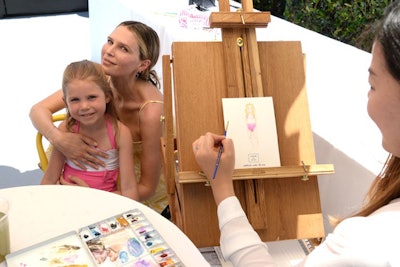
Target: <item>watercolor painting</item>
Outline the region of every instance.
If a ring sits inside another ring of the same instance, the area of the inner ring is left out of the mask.
[[[20,251],[7,256],[7,262],[8,266],[29,267],[68,267],[72,266],[83,267],[92,267],[96,266],[92,259],[88,253],[85,245],[76,233],[77,232],[70,232],[63,235]]]
[[[273,101],[272,97],[250,97],[245,98],[222,98],[224,120],[225,124],[229,121],[229,128],[226,136],[234,141],[236,158],[235,169],[263,167],[277,167],[281,165],[280,160],[278,141]]]

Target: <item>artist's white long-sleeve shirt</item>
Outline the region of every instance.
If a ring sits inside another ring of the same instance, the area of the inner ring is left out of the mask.
[[[320,245],[301,262],[297,266],[313,267],[334,266],[372,266],[376,267],[383,266],[400,266],[400,199],[396,199],[367,217],[353,217],[345,220],[336,227],[333,233],[329,234],[323,243]],[[218,208],[218,213],[219,225],[221,232],[221,238],[220,243],[222,252],[225,258],[232,262],[233,266],[259,267],[276,266],[272,257],[268,252],[268,248],[261,240],[250,224],[240,204],[239,200],[235,197],[230,197],[221,202]]]

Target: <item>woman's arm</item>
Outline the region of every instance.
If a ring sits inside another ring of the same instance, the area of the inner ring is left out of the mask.
[[[120,122],[118,122],[119,133],[117,142],[119,150],[119,174],[120,180],[121,194],[134,200],[140,200],[137,188],[137,182],[135,176],[134,164],[133,159],[133,155],[132,136],[129,128],[124,125]]]
[[[218,208],[218,218],[221,235],[220,239],[221,243],[221,249],[225,258],[231,261],[234,266],[252,266],[256,267],[275,266],[273,259],[268,252],[268,248],[261,240],[250,224],[241,206],[239,201],[235,195],[232,178],[235,162],[234,146],[232,140],[220,135],[208,133],[193,142],[192,146],[196,161],[207,177],[211,185],[214,198]],[[215,179],[212,179],[220,145],[222,145],[223,149]]]
[[[52,114],[66,107],[62,99],[63,95],[61,90],[59,90],[54,93],[41,101],[37,103],[32,106],[29,115],[31,120],[35,128],[52,143],[53,137],[55,137],[55,139],[58,132],[52,121]]]
[[[162,124],[160,120],[161,116],[163,113],[163,105],[157,104],[149,104],[141,111],[140,124],[140,133],[142,140],[141,172],[141,176],[139,180],[138,187],[139,196],[141,200],[145,200],[153,196],[159,183],[162,167],[161,148]]]
[[[267,245],[262,241],[249,222],[245,214],[237,197],[227,197],[218,206],[218,214],[219,226],[221,233],[220,239],[221,251],[225,258],[232,262],[233,266],[269,267],[276,266],[272,256],[269,254]]]
[[[91,138],[77,134],[60,131],[53,123],[52,118],[52,114],[60,110],[65,107],[62,91],[59,90],[31,107],[29,115],[35,128],[47,138],[51,144],[67,158],[72,160],[75,164],[84,169],[86,167],[82,164],[88,164],[95,168],[99,165],[104,165],[104,162],[93,156],[96,155],[106,158],[106,154],[90,146],[97,146],[96,142]]]

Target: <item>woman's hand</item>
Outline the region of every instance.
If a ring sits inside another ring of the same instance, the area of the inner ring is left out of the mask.
[[[56,128],[52,133],[51,137],[49,139],[50,143],[57,149],[67,158],[82,169],[86,169],[85,164],[89,165],[93,168],[98,169],[98,166],[105,166],[105,162],[94,156],[99,156],[107,159],[107,154],[101,151],[96,149],[97,144],[95,140],[89,137],[84,136],[76,133],[64,132]]]
[[[207,134],[198,138],[192,145],[195,158],[197,162],[209,180],[212,187],[214,198],[217,205],[226,198],[235,195],[234,192],[232,178],[235,162],[234,146],[232,140],[226,138],[222,135],[218,135],[211,133],[207,133]],[[218,168],[214,180],[213,177],[220,146],[221,144],[223,147],[223,152],[222,152]]]
[[[86,187],[90,187],[85,181],[78,177],[74,176],[69,176],[68,178],[73,182],[69,182],[65,180],[63,176],[61,176],[60,179],[59,183],[62,185],[70,185]]]

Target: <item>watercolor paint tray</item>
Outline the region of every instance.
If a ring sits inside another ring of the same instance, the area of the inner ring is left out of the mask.
[[[184,267],[179,258],[145,216],[139,209],[134,209],[83,227],[76,231],[72,231],[48,240],[12,253],[6,256],[7,266],[10,267],[19,266],[28,267],[33,266],[37,267],[46,266],[68,266],[89,267],[108,266],[112,267],[116,266],[131,267],[137,266],[144,267]]]

